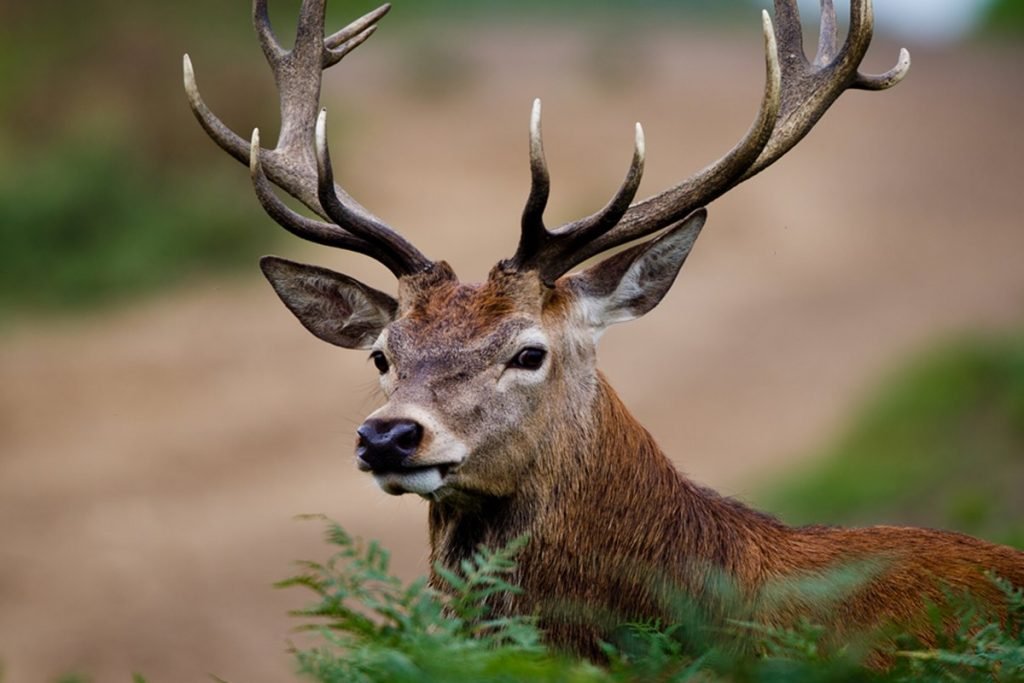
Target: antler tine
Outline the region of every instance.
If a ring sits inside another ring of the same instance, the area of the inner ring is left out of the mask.
[[[873,8],[870,0],[851,0],[851,26],[844,50],[847,52],[844,67],[853,69],[854,75],[850,88],[872,91],[879,91],[889,89],[903,80],[909,71],[911,62],[909,53],[905,48],[901,48],[896,65],[885,73],[877,75],[863,74],[856,70],[867,51],[873,35]]]
[[[777,24],[774,28],[766,12],[763,16],[768,73],[762,105],[757,121],[743,141],[722,159],[674,187],[629,208],[615,228],[583,246],[575,255],[581,260],[665,228],[771,165],[798,143],[846,89],[882,90],[897,84],[908,72],[910,64],[909,52],[901,50],[899,63],[888,72],[877,76],[860,74],[857,70],[870,44],[873,27],[871,0],[851,0],[851,28],[845,44],[839,50],[834,7],[831,0],[822,0],[821,34],[814,63],[808,62],[803,47],[802,31],[796,0],[775,0]]]
[[[909,52],[906,48],[901,48],[896,65],[891,69],[881,74],[874,75],[858,73],[855,79],[850,88],[870,91],[882,91],[893,87],[903,80],[909,71],[911,64],[911,58]]]
[[[328,49],[335,49],[363,32],[379,22],[391,9],[391,5],[387,3],[383,5],[352,22],[344,28],[325,38],[324,43]]]
[[[846,42],[827,64],[806,64],[799,70],[783,69],[783,104],[778,123],[771,139],[758,159],[736,183],[743,182],[771,165],[803,139],[834,102],[848,89],[884,89],[899,83],[909,70],[909,54],[905,49],[901,51],[901,62],[886,75],[863,77],[857,71],[869,47],[873,32],[873,13],[871,0],[851,0],[851,14],[850,27]],[[823,33],[836,31],[835,23],[830,16],[831,0],[823,0]],[[795,2],[795,0],[777,0],[777,2]]]
[[[339,248],[373,257],[382,263],[397,277],[406,274],[402,263],[396,260],[393,255],[350,233],[337,225],[311,219],[291,209],[277,197],[273,185],[265,174],[262,167],[259,128],[253,130],[250,149],[250,173],[256,195],[265,212],[280,225],[294,235],[321,245]]]
[[[591,216],[565,225],[553,231],[546,230],[543,217],[549,195],[550,179],[544,155],[541,128],[541,101],[536,99],[532,110],[530,130],[531,190],[523,213],[520,243],[511,262],[521,270],[536,269],[545,283],[552,284],[556,278],[580,262],[574,255],[578,248],[615,227],[633,200],[642,178],[645,158],[645,145],[642,125],[636,123],[633,159],[624,181],[608,204]]]
[[[260,42],[261,47],[268,62],[273,68],[287,55],[287,51],[280,45],[270,23],[267,0],[254,0],[252,12],[253,24]]]
[[[581,247],[578,253],[579,262],[607,250],[634,240],[674,224],[727,191],[735,184],[735,179],[746,171],[762,152],[771,139],[779,114],[783,99],[782,70],[779,59],[780,50],[772,22],[767,12],[762,12],[762,26],[765,44],[765,85],[757,118],[742,140],[724,157],[673,188],[632,206],[627,210],[617,226],[603,235]],[[793,4],[790,15],[797,11]]]
[[[870,0],[851,0],[850,15],[850,26],[846,41],[843,47],[844,57],[842,61],[844,66],[854,62],[858,65],[866,54],[873,36],[874,19],[873,14],[873,7]]]
[[[325,39],[324,44],[327,50],[324,61],[324,69],[334,65],[350,52],[367,40],[377,30],[377,24],[391,9],[391,4],[385,4],[360,18]]]
[[[363,31],[350,40],[344,43],[338,49],[329,49],[324,59],[324,68],[329,68],[337,63],[353,50],[361,45],[373,35],[377,31],[377,26],[373,25]]]
[[[778,45],[781,46],[780,55],[782,59],[783,69],[788,64],[797,64],[806,59],[805,54],[801,20],[797,0],[774,0],[774,4],[776,20],[775,34],[777,38]]]
[[[838,29],[835,8],[832,0],[821,0],[821,22],[817,52],[813,64],[817,66],[823,66],[832,61],[838,52]]]
[[[302,0],[295,42],[291,50],[282,49],[271,26],[266,0],[253,0],[252,19],[261,47],[272,70],[280,97],[281,125],[276,146],[272,149],[252,149],[251,144],[230,130],[206,105],[199,94],[191,61],[185,55],[183,67],[185,87],[193,113],[213,140],[233,157],[250,166],[256,192],[262,206],[282,227],[305,239],[370,255],[380,261],[398,276],[428,268],[432,263],[335,184],[328,164],[326,186],[319,175],[316,142],[317,123],[323,70],[332,66],[375,33],[377,22],[391,10],[388,4],[368,13],[326,38],[324,30],[326,0]],[[276,196],[271,185],[276,185],[324,218],[343,217],[345,228],[306,218],[288,208]],[[331,211],[326,210],[323,198],[330,196]]]
[[[189,55],[185,54],[183,58],[183,71],[184,85],[190,106],[195,116],[204,130],[213,141],[225,151],[242,163],[248,163],[248,147],[246,141],[231,130],[214,114],[205,103],[200,95],[196,81],[193,67]]]
[[[335,188],[326,131],[327,113],[325,109],[320,112],[316,125],[316,153],[318,168],[318,195],[320,203],[330,219],[365,241],[375,245],[380,249],[397,256],[403,269],[402,276],[426,270],[433,263],[409,242],[382,222],[349,206],[338,197]]]
[[[532,253],[543,245],[548,235],[543,216],[548,202],[550,191],[550,177],[545,158],[542,134],[542,104],[539,98],[534,100],[530,123],[530,153],[531,189],[521,218],[521,239],[515,260],[519,260],[521,252]]]
[[[635,125],[634,152],[628,172],[620,188],[606,206],[596,213],[588,217],[566,225],[558,229],[554,234],[567,236],[570,245],[591,240],[605,233],[616,226],[633,201],[642,179],[646,155],[644,131],[639,121]]]
[[[287,158],[294,158],[296,162],[311,168],[311,146],[315,129],[315,123],[320,104],[322,73],[328,52],[324,42],[325,0],[304,0],[301,4],[294,45],[291,51],[277,64],[271,63],[276,83],[280,93],[281,125],[277,146]]]

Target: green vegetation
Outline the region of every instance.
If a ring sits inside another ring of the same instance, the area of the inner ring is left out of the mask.
[[[893,522],[954,529],[1024,548],[1024,335],[1003,339],[962,341],[928,355],[886,384],[854,421],[852,428],[805,471],[762,497],[761,504],[792,523],[867,524]]]
[[[76,675],[66,675],[68,676],[63,676],[56,681],[56,683],[91,683],[91,679],[87,677]],[[138,674],[132,674],[132,683],[147,683],[147,680],[142,676]],[[4,682],[2,676],[0,676],[0,683]],[[0,670],[0,674],[2,674],[2,670]]]
[[[188,173],[154,169],[130,147],[117,141],[113,134],[60,142],[18,165],[0,168],[0,248],[7,258],[0,272],[0,319],[30,311],[74,309],[132,297],[180,281],[193,274],[253,262],[276,234],[258,220],[252,203],[226,201],[243,186],[231,187],[209,172],[194,177]]]
[[[253,262],[275,237],[248,196],[244,173],[222,157],[205,167],[203,153],[213,154],[188,112],[180,86],[180,59],[186,42],[200,42],[206,23],[186,20],[189,9],[218,23],[218,15],[194,2],[183,2],[180,15],[165,2],[119,3],[103,0],[96,3],[55,6],[18,2],[0,11],[0,75],[5,91],[0,114],[0,244],[6,263],[0,271],[0,327],[15,317],[89,308],[121,301],[184,281],[192,276]],[[227,48],[219,59],[231,59],[232,50]],[[247,29],[243,10],[239,34]]]
[[[388,572],[388,554],[375,544],[363,544],[353,539],[336,523],[328,522],[327,538],[337,551],[326,563],[301,563],[302,574],[279,585],[306,587],[315,593],[317,602],[295,614],[314,623],[302,627],[318,635],[316,644],[293,650],[302,676],[324,683],[387,681],[401,682],[516,681],[572,681],[602,683],[633,681],[898,681],[941,680],[962,681],[1024,680],[1024,592],[996,580],[1006,597],[1012,618],[1004,628],[967,602],[959,603],[956,616],[961,627],[935,648],[923,648],[909,640],[894,656],[892,670],[883,672],[863,666],[856,647],[830,648],[822,644],[828,635],[810,623],[789,631],[736,622],[731,633],[715,633],[686,618],[677,626],[626,625],[614,642],[606,644],[607,667],[568,658],[544,647],[538,626],[529,618],[489,619],[486,601],[499,594],[518,590],[506,579],[515,570],[514,556],[527,540],[521,539],[498,551],[481,550],[457,572],[442,571],[448,589],[443,593],[431,589],[422,578],[406,585]],[[738,635],[754,645],[750,654],[741,655],[730,644]]]
[[[990,33],[1018,36],[1024,33],[1024,0],[996,0],[991,6],[985,19],[985,27]]]

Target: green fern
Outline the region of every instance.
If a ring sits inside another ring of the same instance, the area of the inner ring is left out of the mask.
[[[960,596],[955,602],[958,627],[954,633],[943,640],[938,647],[900,651],[896,655],[906,662],[903,668],[912,676],[942,676],[950,680],[1024,681],[1024,587],[1016,587],[1001,577],[989,576],[994,584],[1004,595],[1007,608],[1006,620],[1001,623],[985,610],[980,609],[968,596]]]
[[[696,610],[679,610],[682,621],[676,624],[629,624],[622,627],[611,642],[602,644],[606,662],[601,667],[553,652],[544,645],[538,623],[531,616],[496,618],[490,605],[521,590],[515,585],[516,557],[528,541],[525,536],[498,550],[480,548],[456,569],[435,567],[445,590],[435,590],[422,578],[406,585],[389,573],[389,554],[378,545],[355,540],[336,523],[326,519],[327,539],[336,551],[325,563],[303,562],[297,575],[277,585],[301,587],[315,594],[316,602],[293,613],[304,621],[300,629],[319,636],[313,647],[293,647],[300,674],[322,683],[389,681],[411,682],[570,681],[603,683],[645,681],[747,681],[763,683],[790,681],[1024,681],[1024,591],[995,576],[991,579],[1004,595],[1010,616],[1001,623],[965,596],[949,597],[952,613],[935,609],[936,625],[956,621],[958,628],[926,649],[909,642],[896,653],[888,672],[864,667],[862,660],[873,644],[868,636],[839,648],[829,647],[828,631],[806,620],[791,628],[778,628],[752,622],[733,622],[725,629],[695,623]]]
[[[319,517],[327,523],[326,539],[337,550],[325,563],[301,562],[299,574],[276,584],[280,587],[302,587],[315,594],[316,602],[292,613],[303,620],[300,630],[319,634],[319,643],[311,648],[292,647],[300,673],[324,683],[384,681],[435,681],[598,680],[599,670],[592,666],[551,655],[541,643],[541,633],[531,617],[492,618],[488,603],[504,594],[520,590],[507,579],[515,570],[515,557],[528,541],[524,536],[499,550],[480,549],[456,571],[436,567],[448,591],[434,591],[423,578],[406,585],[389,573],[389,554],[378,545],[355,540],[336,523]]]

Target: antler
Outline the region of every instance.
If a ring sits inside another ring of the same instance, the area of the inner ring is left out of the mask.
[[[281,127],[277,143],[273,149],[261,149],[258,128],[249,143],[233,132],[206,106],[199,93],[190,59],[186,53],[183,60],[185,89],[193,112],[202,127],[218,145],[241,163],[249,165],[257,197],[268,214],[283,227],[304,239],[369,255],[381,262],[399,277],[428,269],[433,263],[400,235],[360,205],[334,182],[326,138],[326,112],[319,110],[322,73],[368,39],[376,30],[378,21],[391,9],[387,4],[363,16],[336,33],[324,37],[325,0],[303,0],[294,47],[289,51],[281,47],[270,24],[266,0],[254,0],[252,13],[254,26],[280,95]],[[305,217],[286,206],[274,193],[274,184],[296,198],[312,211],[333,222],[325,222]]]
[[[522,236],[512,264],[523,270],[536,269],[547,284],[588,258],[678,223],[693,212],[771,165],[798,144],[842,93],[848,89],[885,90],[900,82],[911,67],[908,50],[902,49],[896,67],[881,75],[863,75],[857,70],[868,49],[874,29],[871,0],[851,0],[851,25],[846,41],[840,49],[833,0],[821,0],[822,15],[818,50],[812,63],[804,54],[801,24],[796,0],[774,0],[778,29],[774,28],[766,10],[763,15],[767,78],[758,117],[744,138],[725,156],[674,187],[627,208],[620,203],[632,201],[643,165],[643,138],[638,124],[637,150],[627,179],[611,203],[595,216],[549,231],[543,225],[542,216],[548,195],[549,181],[540,138],[540,106],[535,103],[531,128],[531,154],[532,188],[523,217]]]

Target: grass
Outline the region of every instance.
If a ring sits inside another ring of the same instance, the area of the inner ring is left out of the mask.
[[[758,503],[792,523],[872,524],[894,522],[953,529],[1024,548],[1024,337],[1018,335],[997,339],[978,339],[956,342],[929,354],[884,384],[855,418],[851,428],[806,469],[761,496]]]

